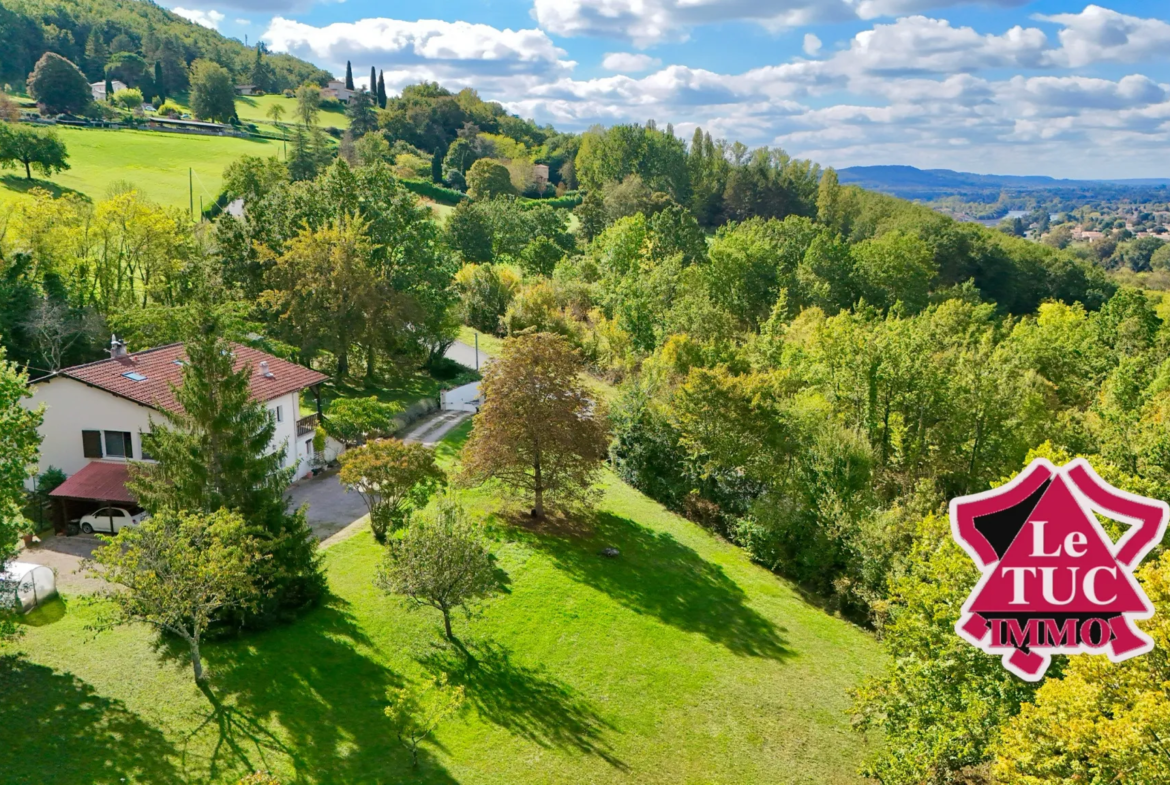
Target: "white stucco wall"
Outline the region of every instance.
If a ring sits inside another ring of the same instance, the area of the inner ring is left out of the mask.
[[[45,404],[44,420],[40,430],[42,437],[38,474],[52,466],[60,469],[68,475],[73,475],[92,460],[84,456],[82,432],[86,430],[131,432],[134,459],[141,459],[142,453],[141,432],[149,432],[151,414],[158,418],[154,410],[66,377],[57,377],[32,386],[33,396],[22,403],[30,408]],[[123,459],[108,458],[112,462]]]
[[[32,385],[33,396],[22,403],[30,409],[45,404],[44,420],[40,430],[42,437],[38,474],[53,465],[71,476],[93,460],[84,456],[82,432],[87,430],[131,432],[134,460],[142,460],[141,433],[150,431],[151,417],[160,422],[163,417],[155,410],[63,376]],[[295,480],[311,473],[312,433],[297,437],[297,423],[300,418],[298,392],[293,392],[267,402],[266,406],[275,415],[277,407],[281,407],[281,421],[277,423],[271,449],[282,451],[282,467],[296,466]],[[124,459],[106,457],[101,460],[116,462]],[[34,480],[30,480],[26,484],[31,490]]]

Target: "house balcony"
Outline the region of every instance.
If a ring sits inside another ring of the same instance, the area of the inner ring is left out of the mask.
[[[300,418],[297,422],[297,435],[298,437],[313,433],[315,432],[318,422],[318,414],[314,414]]]

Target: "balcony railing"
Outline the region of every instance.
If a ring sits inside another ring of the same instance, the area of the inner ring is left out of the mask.
[[[318,417],[315,413],[308,416],[300,418],[297,422],[297,436],[303,436],[315,432],[318,422]]]

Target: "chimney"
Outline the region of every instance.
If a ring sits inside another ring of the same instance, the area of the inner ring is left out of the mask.
[[[260,374],[266,378],[270,379],[275,378],[273,373],[270,371],[269,364],[266,360],[261,360],[259,366]]]

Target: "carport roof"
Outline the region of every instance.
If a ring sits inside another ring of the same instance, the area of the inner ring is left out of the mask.
[[[136,500],[127,489],[125,485],[129,477],[127,463],[108,463],[95,461],[90,463],[67,479],[64,483],[49,493],[49,497],[58,498],[81,499],[114,503],[137,504]]]

